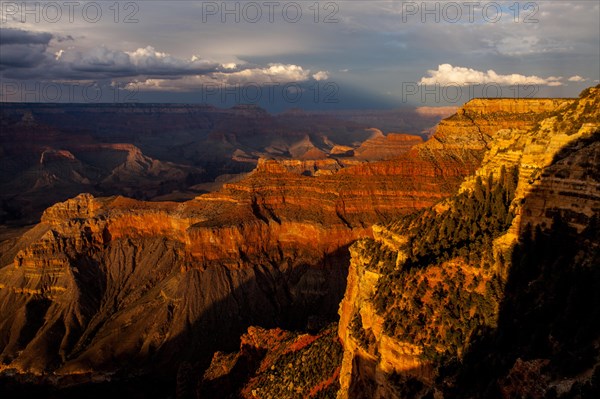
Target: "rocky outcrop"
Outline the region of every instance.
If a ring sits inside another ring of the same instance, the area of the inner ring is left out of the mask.
[[[228,354],[218,352],[213,356],[210,367],[206,370],[199,384],[198,398],[232,397],[249,398],[263,398],[302,397],[308,398],[331,397],[338,390],[339,365],[341,358],[341,346],[337,337],[337,325],[334,324],[318,332],[301,334],[277,329],[267,330],[252,326],[241,338],[240,352]]]
[[[445,137],[449,136],[457,149],[485,149],[487,144],[498,131],[504,129],[514,129],[527,130],[532,127],[541,117],[554,111],[558,108],[571,104],[575,100],[567,99],[473,99],[466,104],[454,115],[440,122],[436,130],[435,136],[429,141],[428,149],[438,148],[441,143],[447,145]],[[456,139],[456,130],[461,131],[460,140]]]
[[[339,334],[344,347],[344,351],[340,374],[340,387],[339,398],[389,398],[398,396],[398,392],[387,382],[392,374],[412,375],[429,382],[434,377],[433,367],[421,358],[422,348],[412,343],[395,340],[384,333],[383,324],[385,319],[378,315],[372,302],[381,274],[374,270],[369,270],[368,265],[372,262],[372,258],[364,258],[369,254],[359,245],[354,245],[351,249],[351,261],[346,292],[339,308],[340,319],[339,326]]]
[[[458,128],[466,134],[455,142],[458,152],[468,148],[472,155],[483,149],[481,167],[462,184],[458,195],[403,221],[373,228],[373,238],[359,241],[350,248],[352,256],[346,292],[340,306],[339,334],[344,350],[338,398],[367,398],[422,397],[427,394],[437,397],[480,397],[497,392],[505,397],[528,394],[541,397],[552,390],[564,393],[572,389],[597,389],[560,365],[566,355],[590,350],[597,328],[591,326],[598,313],[576,316],[565,302],[598,301],[594,289],[580,279],[597,280],[598,271],[587,267],[599,260],[597,243],[592,243],[600,210],[600,186],[598,181],[600,118],[600,87],[585,90],[578,100],[472,100],[455,115],[441,122],[435,137],[424,145],[412,149],[420,154],[435,153],[439,146],[453,147],[445,136]],[[595,362],[577,358],[570,368],[591,377]],[[581,317],[581,323],[594,331],[583,338],[580,332],[570,334],[572,317]],[[493,200],[493,191],[503,194],[505,206],[494,205],[491,212],[476,214]],[[460,221],[472,219],[475,224],[463,227],[467,235],[462,238]],[[557,374],[569,381],[569,390],[557,383]],[[495,233],[489,233],[488,223],[504,225]],[[552,341],[543,349],[537,347],[534,339]],[[508,177],[511,173],[518,182],[514,189]],[[527,356],[534,360],[523,362],[518,356]],[[458,360],[462,367],[447,365]],[[488,238],[478,243],[478,238],[487,234]]]

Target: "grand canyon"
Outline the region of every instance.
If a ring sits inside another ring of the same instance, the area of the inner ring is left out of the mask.
[[[324,1],[164,1],[0,1],[0,399],[600,399],[600,2],[585,0],[539,1],[340,0]]]
[[[50,397],[102,397],[115,392],[135,397],[335,397],[340,398],[473,397],[483,392],[507,397],[590,394],[597,390],[598,328],[598,291],[600,183],[598,179],[600,86],[571,99],[473,99],[439,122],[430,138],[427,132],[438,120],[406,111],[406,133],[386,132],[332,115],[291,114],[274,117],[255,107],[222,110],[194,107],[147,105],[112,107],[8,104],[2,108],[3,167],[20,173],[3,173],[4,218],[0,276],[1,387],[15,397],[45,392]],[[172,131],[168,152],[154,122],[116,129],[124,120],[145,120],[148,112],[168,121]],[[96,121],[78,141],[69,140],[87,120]],[[55,194],[66,198],[42,210]],[[281,121],[297,130],[281,131]],[[198,156],[202,148],[215,157]],[[117,116],[107,120],[104,111]]]

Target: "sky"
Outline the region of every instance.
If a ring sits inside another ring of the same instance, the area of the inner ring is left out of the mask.
[[[275,112],[291,108],[320,109],[380,109],[407,106],[460,105],[474,97],[572,97],[588,86],[597,85],[600,77],[600,4],[599,0],[515,2],[491,1],[214,1],[0,1],[0,101],[53,102],[166,102],[207,103],[224,108],[239,103],[256,104]]]

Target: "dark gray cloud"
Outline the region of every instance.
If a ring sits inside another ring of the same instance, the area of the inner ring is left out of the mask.
[[[42,45],[20,45],[12,44],[10,45],[4,45],[0,46],[0,69],[17,68],[32,68],[40,65],[47,60],[46,46]]]
[[[0,70],[5,70],[11,68],[32,68],[42,64],[48,59],[47,49],[53,37],[52,34],[44,32],[32,32],[16,29],[8,29],[0,28]]]
[[[68,41],[73,41],[75,40],[73,36],[71,35],[68,35],[64,36],[56,36],[54,39],[58,42],[60,43]]]
[[[323,70],[312,71],[299,65],[266,62],[262,64],[248,63],[221,63],[193,56],[189,58],[180,58],[157,50],[151,46],[142,47],[129,51],[113,49],[105,46],[94,47],[81,51],[74,46],[54,52],[50,51],[49,41],[42,44],[31,44],[26,41],[39,40],[40,36],[31,32],[17,31],[21,44],[3,44],[0,48],[2,52],[2,62],[0,66],[0,73],[4,78],[23,80],[38,80],[51,82],[117,80],[119,84],[135,83],[142,90],[183,91],[193,90],[207,84],[221,84],[226,86],[250,83],[264,85],[296,81],[301,82],[311,80],[320,81],[328,79],[328,72]],[[15,32],[11,32],[13,42],[17,40]]]
[[[37,45],[48,45],[53,36],[51,33],[41,32],[33,32],[17,29],[4,28],[0,28],[0,45],[26,45],[30,44]]]

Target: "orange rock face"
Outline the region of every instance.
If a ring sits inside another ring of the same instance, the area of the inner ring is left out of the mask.
[[[363,160],[381,160],[397,158],[401,154],[408,152],[414,146],[423,142],[423,140],[420,136],[390,133],[384,136],[380,130],[376,129],[371,129],[373,136],[360,145],[354,152],[355,158]]]

